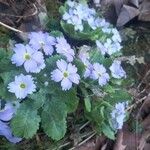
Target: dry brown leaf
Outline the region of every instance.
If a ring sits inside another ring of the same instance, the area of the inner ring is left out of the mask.
[[[114,0],[114,4],[117,15],[119,16],[119,15],[121,11],[122,6],[123,6],[125,3],[126,5],[128,0]]]
[[[146,130],[150,129],[150,113],[142,122],[141,124],[144,129]]]
[[[143,119],[149,115],[150,113],[150,96],[148,96],[143,103],[140,109],[139,114],[138,116]]]
[[[99,150],[103,148],[101,147],[104,147],[104,144],[106,147],[106,137],[104,136],[101,136],[97,137],[95,146],[95,150]]]
[[[8,4],[7,0],[0,0],[0,4],[1,3],[5,5],[9,6],[9,2]]]
[[[150,1],[148,0],[143,0],[142,4],[140,6],[139,11],[140,9],[139,20],[144,21],[150,21]]]
[[[116,142],[113,148],[113,150],[125,150],[126,146],[127,145],[123,145],[123,131],[121,130],[119,131],[118,132]]]
[[[141,138],[140,141],[138,148],[138,150],[144,150],[144,148],[147,143],[146,141],[149,136],[150,138],[150,130],[146,131],[143,133]]]
[[[129,3],[133,4],[134,6],[138,8],[139,6],[139,0],[129,0]]]
[[[131,7],[127,5],[123,5],[123,7],[121,9],[121,13],[119,15],[117,22],[117,26],[119,26],[119,27],[124,25],[134,18],[135,17],[139,15],[139,10],[137,8]]]
[[[106,144],[102,146],[101,150],[106,150],[107,146],[107,142]]]

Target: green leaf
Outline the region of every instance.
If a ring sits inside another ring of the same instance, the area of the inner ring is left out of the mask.
[[[123,102],[130,101],[132,100],[132,96],[125,90],[123,90],[117,89],[119,90],[114,90],[116,91],[112,93],[105,96],[104,99],[104,100],[108,102],[109,104],[114,105],[119,102]]]
[[[48,72],[52,71],[56,68],[56,64],[57,60],[61,59],[63,58],[59,55],[56,55],[52,56],[46,59],[46,67],[47,65],[46,69]]]
[[[53,30],[55,31],[51,31],[50,34],[55,37],[63,37],[63,33],[58,30]]]
[[[115,88],[109,84],[107,84],[107,85],[103,87],[104,91],[108,93],[115,93]]]
[[[17,111],[17,112],[15,116],[12,120],[11,123],[11,127],[14,134],[15,135],[19,137],[26,138],[26,139],[31,138],[34,136],[39,128],[39,126],[40,120],[41,120],[39,115],[37,115],[37,110],[31,109],[26,105],[22,104]]]
[[[48,101],[47,102],[44,106],[42,113],[42,126],[46,134],[50,137],[55,140],[59,140],[64,137],[64,136],[66,132],[66,121],[67,113],[66,106],[63,102],[58,100],[54,98]]]
[[[9,99],[12,100],[13,98],[13,100],[17,99],[15,95],[15,94],[9,92],[8,89],[8,84],[14,80],[15,76],[20,74],[19,69],[18,71],[16,70],[11,70],[10,72],[6,72],[0,73],[0,76],[3,81],[4,82],[0,83],[0,89],[1,87],[0,96],[5,99]]]
[[[27,100],[28,105],[32,107],[34,109],[38,109],[43,106],[43,105],[46,100],[46,95],[45,91],[43,91],[42,89],[36,93],[30,95],[29,98],[31,99]]]
[[[16,96],[15,95],[15,94],[9,92],[6,86],[5,87],[3,83],[0,83],[0,96],[2,99],[11,100],[17,100]]]
[[[88,97],[84,98],[85,107],[87,112],[91,112],[91,104],[90,99],[91,98]]]
[[[6,86],[12,81],[15,79],[15,76],[20,74],[20,72],[16,70],[10,70],[12,71],[1,73],[0,72],[0,76],[3,80],[4,82],[4,86],[5,84]]]
[[[115,133],[114,132],[107,124],[103,123],[102,126],[102,131],[104,134],[106,136],[110,139],[114,140],[115,138]]]
[[[76,89],[72,89],[68,91],[57,91],[55,95],[54,93],[53,95],[55,98],[56,99],[60,101],[61,101],[66,104],[66,108],[68,113],[74,112],[77,108],[79,102],[79,98],[77,97],[77,93]]]
[[[59,13],[62,15],[65,13],[66,9],[64,6],[61,6],[59,9]]]
[[[80,60],[76,59],[75,59],[74,63],[78,69],[78,73],[82,76],[83,75],[85,70],[85,66]]]

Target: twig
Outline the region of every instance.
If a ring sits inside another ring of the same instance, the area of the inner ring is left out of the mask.
[[[126,111],[129,111],[136,107],[138,104],[143,102],[147,97],[148,96],[144,96],[144,97],[135,102],[135,103],[126,109]]]
[[[94,133],[87,138],[76,146],[81,146],[82,145],[92,138],[92,137],[96,135],[95,131]],[[69,149],[69,150],[73,150],[77,147],[71,147],[73,148]]]
[[[1,25],[8,29],[19,33],[23,33],[23,31],[16,29],[10,26],[5,24],[0,21],[0,25]]]
[[[34,16],[38,13],[38,10],[35,4],[33,4],[33,6],[35,10],[33,13],[25,16],[15,15],[10,14],[0,13],[0,15],[4,16],[8,16],[18,18],[25,18],[29,17]]]
[[[137,88],[139,90],[142,84],[146,77],[150,74],[150,70],[147,71],[147,72],[140,83],[139,84]]]
[[[66,142],[68,143],[65,143],[62,145],[58,147],[58,149],[62,149],[62,148],[67,146],[71,144],[71,142]]]
[[[88,121],[80,127],[79,130],[81,130],[91,122],[89,121]]]

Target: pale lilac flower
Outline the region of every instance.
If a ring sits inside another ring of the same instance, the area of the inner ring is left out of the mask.
[[[57,40],[56,49],[57,53],[61,54],[66,57],[68,62],[72,62],[75,55],[74,51],[71,47],[67,42],[65,38],[63,37],[58,37]]]
[[[111,32],[111,28],[110,27],[106,27],[106,26],[102,28],[102,31],[105,33],[110,34]]]
[[[44,33],[40,31],[41,32],[31,32],[29,35],[29,39],[30,39],[29,43],[31,46],[33,48],[37,50],[43,50],[46,56],[47,55],[52,55],[52,54],[54,50],[53,46],[55,45],[55,38],[51,36],[47,33]]]
[[[88,5],[84,4],[74,3],[74,5],[72,1],[71,4],[69,1],[69,5],[70,7],[68,11],[64,13],[63,17],[62,15],[63,20],[65,20],[68,24],[72,24],[73,25],[75,30],[77,31],[80,30],[78,31],[83,31],[83,21],[88,21],[88,19],[91,25],[92,23],[92,22],[90,18],[92,18],[96,13],[94,9],[92,9],[88,8]]]
[[[21,74],[17,76],[15,76],[15,81],[14,81],[10,83],[9,84],[8,86],[9,92],[14,93],[15,93],[16,97],[20,99],[24,99],[28,94],[31,94],[36,91],[36,87],[34,83],[33,79],[31,75],[25,75]]]
[[[111,73],[114,78],[120,79],[124,77],[126,77],[126,73],[123,69],[121,65],[121,61],[116,60],[115,59],[113,63],[110,67]]]
[[[38,51],[33,49],[28,45],[24,46],[23,44],[16,44],[14,49],[13,49],[15,53],[12,57],[11,60],[14,65],[15,63],[17,67],[18,66],[24,65],[24,67],[26,71],[27,72],[36,73],[41,72],[39,71],[45,67],[44,58],[42,53]]]
[[[96,25],[96,27],[99,27],[102,28],[102,30],[104,29],[105,30],[106,28],[109,28],[110,24],[108,22],[106,22],[106,20],[102,18],[100,18],[98,17],[95,19],[95,25]],[[105,28],[105,29],[104,28]]]
[[[87,21],[90,27],[94,30],[98,29],[97,28],[95,20],[95,17],[92,16],[88,18]]]
[[[13,136],[11,129],[9,125],[9,122],[7,121],[10,121],[14,115],[15,111],[15,108],[12,103],[6,103],[4,108],[1,110],[0,111],[0,134],[1,136],[5,136],[9,141],[13,143],[17,143],[21,141],[23,139]]]
[[[93,65],[87,60],[83,61],[85,67],[84,78],[91,77],[93,69]]]
[[[67,5],[72,8],[73,7],[77,4],[75,1],[67,0]]]
[[[58,68],[51,72],[51,76],[52,80],[54,80],[56,82],[61,82],[61,83],[62,90],[66,90],[65,91],[70,89],[72,87],[72,83],[79,84],[80,77],[77,73],[77,69],[76,66],[71,64],[72,63],[67,64],[67,62],[61,59],[62,60],[58,60],[57,62],[57,66]]]
[[[121,40],[122,42],[121,37],[117,29],[115,28],[113,28],[112,31],[113,34],[112,39],[114,42],[119,42],[120,44]]]
[[[97,40],[96,39],[96,44],[102,55],[105,55],[107,52],[107,48],[101,43],[103,42],[101,42]]]
[[[99,85],[103,86],[106,85],[110,78],[108,73],[107,73],[105,68],[102,64],[96,63],[93,64],[93,69],[92,73],[91,78],[95,80],[98,80]]]
[[[71,7],[67,13],[66,11],[62,17],[64,21],[65,20],[68,24],[70,24],[74,25],[74,29],[77,31],[80,30],[78,31],[83,31],[83,28],[82,19],[80,18],[81,17],[76,14],[74,14],[74,9],[71,9]]]
[[[111,55],[121,50],[122,47],[119,42],[114,42],[110,39],[107,39],[105,43],[103,43],[97,40],[96,43],[96,44],[98,48],[101,52],[104,56],[106,53],[110,55]]]
[[[85,45],[84,45],[80,48],[79,52],[78,57],[82,62],[84,62],[90,58],[89,54],[90,48],[89,46]]]
[[[112,124],[114,129],[122,129],[123,123],[126,116],[125,112],[126,113],[125,109],[126,105],[126,103],[124,102],[120,103],[118,103],[116,104],[114,109],[111,113],[112,120]]]

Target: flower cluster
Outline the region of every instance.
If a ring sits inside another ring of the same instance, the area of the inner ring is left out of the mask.
[[[78,2],[68,0],[67,3],[67,4],[69,7],[68,11],[64,13],[63,17],[63,21],[64,19],[68,24],[72,24],[73,25],[75,30],[77,31],[80,30],[78,31],[83,31],[84,27],[84,22],[87,22],[92,29],[96,29],[97,21],[98,20],[95,20],[96,11],[94,9],[90,9],[87,4],[76,3]]]
[[[51,79],[55,81],[56,82],[62,81],[61,84],[63,90],[68,90],[72,87],[72,83],[79,84],[79,80],[80,78],[78,74],[77,73],[77,69],[74,64],[73,66],[71,63],[74,59],[75,55],[74,51],[68,43],[64,37],[59,37],[55,38],[47,33],[44,33],[40,31],[41,32],[33,32],[29,34],[29,44],[25,45],[21,44],[16,44],[13,50],[15,52],[14,53],[11,59],[12,63],[12,64],[16,64],[16,66],[21,66],[23,65],[26,72],[29,73],[40,73],[40,71],[46,67],[45,62],[45,58],[48,58],[52,56],[54,51],[58,54],[63,56],[67,59],[67,63],[65,60],[59,60],[57,61],[57,65],[58,69],[54,70],[51,74]],[[15,81],[11,82],[8,86],[9,92],[14,93],[15,93],[16,97],[20,99],[22,99],[26,98],[28,94],[31,94],[36,91],[36,86],[31,75],[25,75],[21,74],[15,77]],[[45,85],[48,85],[47,81]]]
[[[95,62],[96,63],[91,63],[90,59],[90,52],[92,51],[88,49],[90,48],[86,46],[82,46],[80,50],[78,56],[81,61],[82,61],[85,67],[84,78],[88,78],[89,76],[89,78],[94,80],[98,80],[99,85],[102,86],[106,85],[110,79],[110,74],[109,76],[108,72],[111,72],[111,76],[114,78],[119,79],[124,78],[126,77],[126,73],[122,67],[121,64],[121,62],[117,60],[114,60],[110,67],[107,69],[103,66],[105,65]],[[93,49],[92,52],[94,51]]]
[[[16,109],[13,105],[13,104],[9,102],[7,103],[6,103],[4,108],[0,110],[0,135],[5,136],[10,142],[15,143],[19,142],[23,139],[16,137],[15,138],[12,134],[11,128],[9,126],[9,122],[12,118],[13,117],[16,110]],[[2,101],[3,100],[0,100],[0,106]]]
[[[121,38],[117,29],[113,28],[112,29],[108,28],[110,29],[110,34],[112,35],[110,39],[110,37],[106,38],[106,39],[105,41],[97,40],[96,39],[96,44],[102,55],[108,54],[111,55],[115,53],[120,51],[122,47],[120,44],[121,42]]]
[[[125,120],[124,120],[126,116],[126,113],[125,108],[127,107],[127,103],[125,102],[121,102],[123,103],[118,103],[116,104],[114,109],[111,113],[112,120],[112,124],[114,129],[122,129],[123,123]]]
[[[97,37],[95,40],[98,48],[103,55],[107,54],[111,55],[115,53],[120,51],[122,47],[120,43],[121,43],[121,38],[117,29],[112,27],[110,23],[108,22],[103,18],[99,17],[95,10],[93,8],[89,8],[88,4],[86,2],[84,3],[78,3],[74,1],[68,0],[65,4],[69,7],[66,7],[66,11],[62,14],[62,18],[65,23],[70,24],[74,26],[74,30],[76,31],[83,32],[81,31],[87,32],[87,23],[90,28],[91,28],[91,32],[97,30]],[[103,32],[105,38],[102,38],[100,34],[99,36],[99,33],[102,34]],[[89,37],[90,35],[92,33],[89,33]]]

